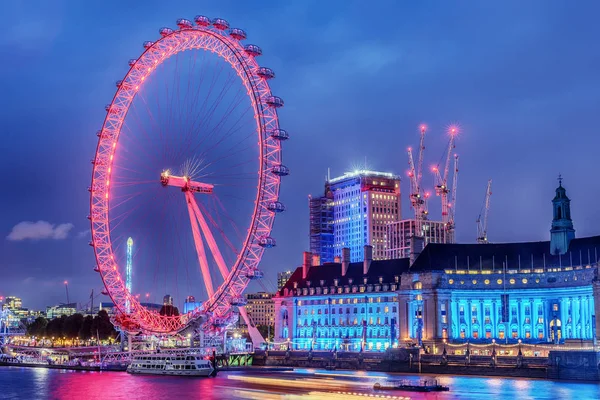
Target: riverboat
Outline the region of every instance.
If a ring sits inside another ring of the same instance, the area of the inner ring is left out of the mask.
[[[400,390],[404,391],[425,392],[432,392],[449,391],[449,387],[438,384],[437,380],[430,381],[427,380],[419,382],[405,381],[377,383],[374,384],[374,390]]]
[[[205,359],[199,355],[175,355],[161,353],[151,354],[140,355],[133,357],[131,362],[126,371],[131,374],[167,375],[172,376],[191,376],[206,377],[210,376],[214,373],[214,369],[210,361]]]

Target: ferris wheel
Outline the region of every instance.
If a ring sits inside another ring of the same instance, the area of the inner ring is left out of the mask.
[[[243,30],[231,27],[225,19],[196,16],[193,23],[185,18],[177,21],[178,29],[162,28],[158,40],[144,42],[142,55],[129,61],[129,69],[124,78],[116,83],[117,89],[112,101],[107,107],[93,163],[90,208],[92,241],[99,274],[127,329],[156,333],[175,333],[201,320],[205,329],[219,330],[231,321],[233,308],[245,305],[243,293],[250,281],[263,278],[259,266],[264,250],[276,246],[271,234],[275,215],[286,209],[279,199],[280,180],[290,172],[282,163],[281,144],[290,137],[279,125],[277,111],[285,102],[270,92],[269,81],[276,76],[272,69],[259,66],[255,59],[263,53],[259,46],[241,43],[247,36]],[[129,263],[133,259],[133,285],[129,290],[125,278],[127,241]],[[188,309],[179,310],[172,304],[180,304],[185,297]]]

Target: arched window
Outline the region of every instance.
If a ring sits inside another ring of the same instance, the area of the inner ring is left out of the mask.
[[[413,283],[413,289],[417,290],[421,290],[422,288],[422,282],[418,281],[417,281]]]

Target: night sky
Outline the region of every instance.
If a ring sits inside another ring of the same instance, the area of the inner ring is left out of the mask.
[[[292,171],[283,181],[281,199],[289,210],[278,218],[273,233],[279,245],[265,254],[262,267],[274,285],[276,271],[294,268],[301,262],[301,252],[308,249],[307,194],[320,194],[328,167],[333,177],[367,163],[368,168],[405,174],[407,167],[406,147],[418,144],[418,125],[428,124],[426,166],[439,162],[446,142],[445,128],[452,123],[460,123],[461,131],[455,151],[461,156],[457,208],[457,241],[473,243],[487,179],[494,179],[488,236],[491,242],[548,240],[551,217],[551,202],[560,172],[572,202],[572,215],[578,237],[600,234],[600,215],[597,159],[600,93],[599,3],[591,1],[544,1],[460,2],[431,1],[424,4],[390,1],[292,1],[288,2],[242,1],[137,1],[57,1],[5,1],[0,8],[2,26],[0,76],[2,99],[0,110],[0,168],[1,205],[0,294],[22,296],[25,307],[40,308],[66,300],[63,281],[68,279],[71,300],[83,303],[102,287],[94,268],[88,222],[91,161],[105,114],[104,107],[114,95],[115,83],[128,71],[127,60],[141,54],[143,40],[157,40],[160,26],[175,26],[176,18],[193,18],[196,14],[226,18],[233,26],[247,30],[248,40],[264,49],[259,64],[273,68],[277,76],[270,87],[287,102],[280,114],[281,127],[289,131],[292,139],[284,144],[284,162]],[[403,179],[404,215],[408,218],[408,179]],[[439,218],[439,199],[430,203],[431,216]],[[424,182],[432,188],[432,176],[426,172]]]

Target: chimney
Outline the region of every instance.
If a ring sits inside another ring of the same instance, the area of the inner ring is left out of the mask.
[[[339,256],[335,256],[334,259],[334,263],[341,263],[341,257]]]
[[[302,279],[306,279],[308,274],[309,269],[311,265],[312,252],[304,252],[303,254],[302,273]]]
[[[320,266],[321,264],[320,255],[318,254],[313,253],[312,256],[312,266]]]
[[[372,254],[373,252],[373,247],[370,245],[365,245],[364,248],[364,252],[363,271],[363,275],[367,275],[373,258]]]
[[[424,248],[424,238],[419,236],[411,236],[410,241],[410,266],[411,268],[413,264]]]
[[[348,248],[342,248],[342,276],[345,276],[348,270],[350,263],[350,249]]]

